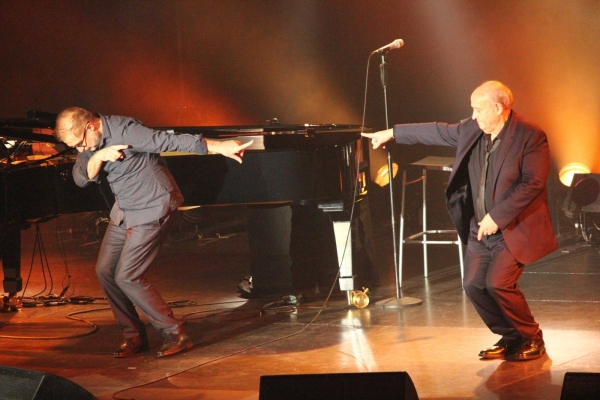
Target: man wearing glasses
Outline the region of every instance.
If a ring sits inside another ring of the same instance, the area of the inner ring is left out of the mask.
[[[463,287],[480,316],[492,332],[502,336],[497,343],[479,353],[482,359],[505,359],[511,361],[533,360],[542,357],[546,351],[541,331],[518,284],[524,265],[535,261],[558,248],[549,213],[546,185],[550,163],[549,148],[545,133],[538,127],[528,122],[512,110],[513,96],[509,88],[497,81],[488,81],[476,88],[471,96],[472,117],[457,124],[435,123],[395,125],[393,129],[363,135],[371,139],[374,149],[393,139],[398,143],[451,146],[456,148],[456,157],[446,192],[447,207],[463,243],[467,243],[467,249]]]
[[[85,109],[74,107],[63,110],[56,119],[55,138],[80,151],[73,169],[73,177],[76,184],[81,187],[100,182],[100,172],[104,171],[116,200],[110,214],[110,221],[104,236],[96,266],[97,275],[116,319],[123,331],[125,341],[114,353],[114,357],[127,357],[148,349],[148,340],[145,327],[136,310],[140,310],[165,339],[157,357],[173,355],[193,346],[192,339],[183,331],[182,323],[175,318],[172,311],[148,279],[147,274],[173,222],[175,213],[184,200],[160,152],[177,151],[204,154],[210,151],[232,158],[241,163],[244,150],[251,142],[241,145],[235,141],[216,141],[204,138],[200,135],[174,134],[145,127],[140,121],[129,117],[96,115]]]

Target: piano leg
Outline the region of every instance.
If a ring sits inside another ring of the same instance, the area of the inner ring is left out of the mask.
[[[348,304],[352,304],[352,293],[356,288],[356,277],[363,284],[378,286],[379,280],[375,268],[375,253],[372,238],[370,215],[368,199],[363,198],[355,204],[353,219],[352,222],[347,211],[329,211],[332,220],[338,261],[340,290],[347,292]],[[355,271],[353,262],[357,262],[359,271]]]
[[[21,299],[15,294],[22,290],[22,283],[20,263],[21,259],[21,227],[16,224],[10,224],[0,227],[0,255],[2,259],[2,263],[4,276],[3,285],[4,292],[8,293],[8,296],[3,296],[2,303],[2,311],[16,311],[21,308]]]
[[[291,270],[292,262],[289,250],[290,244],[292,211],[289,205],[253,205],[248,207],[248,234],[250,253],[250,266],[253,285],[253,293],[257,296],[286,293],[293,291],[293,283]]]
[[[365,199],[357,204],[352,223],[348,212],[325,211],[314,205],[249,206],[248,211],[248,234],[251,259],[252,290],[254,295],[283,293],[295,290],[311,294],[321,293],[320,288],[324,288],[328,291],[341,265],[338,283],[341,291],[346,291],[349,300],[352,290],[357,286],[375,286],[379,284],[374,265],[375,256],[371,238],[369,204]]]

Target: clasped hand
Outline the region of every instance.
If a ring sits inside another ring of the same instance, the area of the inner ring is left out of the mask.
[[[499,227],[498,226],[493,220],[489,214],[485,214],[487,215],[482,219],[482,221],[478,223],[479,225],[478,235],[477,236],[478,240],[481,240],[484,235],[490,235],[494,234],[498,231]]]
[[[124,158],[124,153],[121,151],[129,148],[129,145],[113,145],[102,149],[98,150],[94,155],[97,159],[104,162],[108,161],[113,162],[121,160]]]

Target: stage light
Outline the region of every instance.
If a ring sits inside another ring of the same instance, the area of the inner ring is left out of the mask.
[[[573,179],[574,174],[588,174],[592,171],[585,165],[581,163],[570,163],[562,168],[559,173],[559,179],[564,186],[570,187]]]
[[[378,169],[377,175],[374,181],[378,185],[382,187],[388,185],[389,183],[389,179],[388,166],[387,164]],[[397,174],[398,170],[398,166],[396,163],[392,163],[393,175],[394,178]]]
[[[584,207],[588,206],[592,204],[597,200],[600,193],[600,184],[596,178],[592,177],[587,177],[580,180],[578,176],[578,181],[573,185],[572,183],[570,192],[571,196],[571,200],[575,205],[580,207]]]

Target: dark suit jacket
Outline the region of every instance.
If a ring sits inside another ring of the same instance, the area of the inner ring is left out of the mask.
[[[493,196],[495,205],[489,214],[501,230],[508,248],[516,259],[523,264],[531,263],[553,251],[558,248],[549,213],[546,185],[550,161],[548,143],[545,133],[538,127],[526,121],[513,111],[508,121],[508,130],[497,157]],[[452,220],[463,243],[467,243],[470,227],[470,221],[474,215],[474,208],[468,174],[468,163],[472,149],[477,140],[483,133],[474,119],[468,119],[458,124],[434,123],[395,125],[394,136],[397,143],[451,146],[457,149],[455,161],[446,192],[446,202]]]

